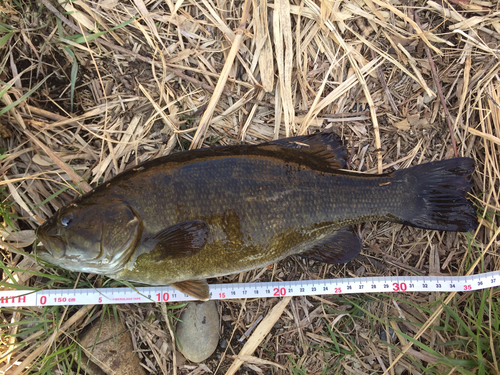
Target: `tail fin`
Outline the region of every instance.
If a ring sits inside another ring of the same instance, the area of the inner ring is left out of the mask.
[[[467,193],[471,188],[470,177],[474,170],[474,160],[470,158],[456,158],[452,159],[433,162],[394,172],[393,176],[395,180],[404,181],[407,189],[413,192],[412,202],[408,202],[408,206],[402,210],[403,214],[398,217],[404,224],[426,229],[462,232],[470,231],[477,228],[478,222],[473,205],[466,199]]]

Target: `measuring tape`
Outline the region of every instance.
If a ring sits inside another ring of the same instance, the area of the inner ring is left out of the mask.
[[[392,292],[460,292],[478,290],[500,286],[500,271],[486,273],[468,276],[414,276],[351,278],[274,282],[250,283],[216,284],[209,285],[210,289],[210,298],[221,300],[225,299],[314,295]],[[27,291],[6,291],[0,292],[0,307],[42,306],[140,303],[192,301],[196,299],[168,286],[150,286],[133,289],[127,287],[113,288],[79,289],[62,289],[44,290],[35,292]]]

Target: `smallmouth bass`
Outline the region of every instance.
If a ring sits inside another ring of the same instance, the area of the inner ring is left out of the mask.
[[[473,205],[465,198],[471,187],[469,178],[474,170],[474,161],[469,158],[458,158],[428,163],[381,175],[369,175],[341,170],[345,165],[346,153],[337,136],[331,133],[318,133],[311,135],[288,138],[257,145],[226,146],[182,152],[155,159],[121,173],[57,212],[38,229],[39,237],[45,247],[37,255],[48,262],[73,271],[102,274],[113,278],[155,285],[170,285],[203,301],[209,298],[207,278],[225,275],[262,267],[294,254],[329,263],[346,263],[361,251],[362,243],[352,225],[362,222],[385,220],[425,229],[466,232],[475,229],[478,223]]]

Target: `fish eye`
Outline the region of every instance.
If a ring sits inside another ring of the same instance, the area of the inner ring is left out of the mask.
[[[66,227],[72,222],[73,216],[70,212],[69,214],[67,214],[62,217],[61,216],[60,222],[62,226]]]

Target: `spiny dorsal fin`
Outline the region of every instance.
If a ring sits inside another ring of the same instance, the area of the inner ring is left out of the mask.
[[[349,262],[361,251],[362,245],[360,238],[352,227],[345,227],[336,231],[332,234],[326,237],[310,249],[300,254],[300,255],[309,259],[315,260],[330,264],[337,264]]]
[[[194,220],[177,224],[169,227],[159,232],[146,240],[146,244],[150,244],[153,248],[152,252],[154,259],[158,262],[168,259],[173,259],[187,256],[191,256],[201,251],[205,244],[208,236],[209,230],[208,224],[204,221],[200,220]]]
[[[322,132],[308,135],[292,137],[276,140],[263,145],[261,146],[266,147],[266,145],[276,145],[284,147],[288,149],[300,150],[300,153],[293,153],[304,157],[309,164],[312,160],[315,163],[324,164],[326,163],[331,169],[341,169],[345,167],[347,158],[347,154],[339,136],[334,133],[330,133]]]
[[[209,287],[207,282],[204,278],[199,280],[189,280],[178,282],[170,284],[175,288],[184,293],[200,300],[205,301],[209,300]]]

